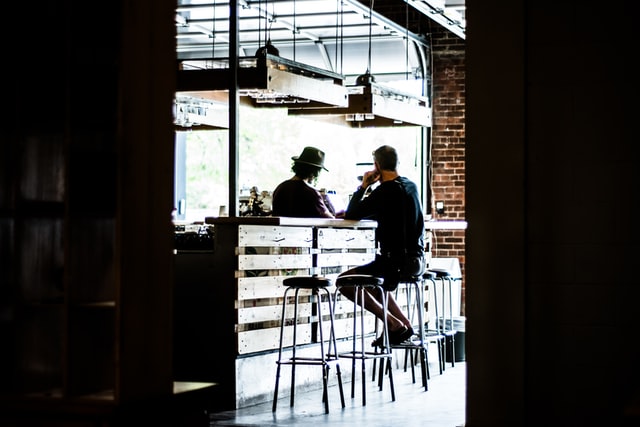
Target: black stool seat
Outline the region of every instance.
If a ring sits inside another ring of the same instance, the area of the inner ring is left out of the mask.
[[[422,274],[423,279],[434,279],[437,277],[437,273],[435,271],[431,270],[427,270]]]
[[[422,274],[418,275],[402,275],[400,276],[399,283],[408,283],[421,280],[423,276]]]
[[[435,275],[435,278],[448,278],[452,277],[452,276],[449,270],[437,268],[429,268],[425,273],[425,274],[430,273],[431,275]]]
[[[346,275],[338,277],[336,284],[338,286],[350,286],[373,287],[382,286],[384,281],[382,278],[374,276],[361,274],[354,274],[350,275]]]
[[[282,284],[286,287],[299,288],[305,289],[322,288],[330,287],[332,283],[331,280],[325,277],[315,276],[293,276],[284,279]]]

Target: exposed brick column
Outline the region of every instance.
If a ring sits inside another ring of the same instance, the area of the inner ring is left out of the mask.
[[[438,220],[465,220],[465,41],[447,31],[434,30],[432,34],[433,76],[432,180],[431,215]],[[457,257],[460,261],[463,278],[461,312],[465,315],[465,230],[435,230],[433,242],[433,257]],[[435,208],[436,202],[444,202],[444,213],[438,213]]]

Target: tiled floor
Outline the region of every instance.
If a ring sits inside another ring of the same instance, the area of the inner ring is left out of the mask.
[[[387,427],[391,426],[452,427],[465,426],[466,363],[458,361],[453,368],[449,362],[445,371],[440,376],[436,363],[437,357],[429,355],[431,378],[426,392],[419,381],[420,367],[416,366],[417,383],[413,383],[410,369],[405,372],[401,364],[394,369],[394,377],[396,400],[392,401],[387,381],[380,392],[375,382],[369,381],[366,395],[368,403],[363,407],[358,382],[355,398],[350,397],[350,377],[344,386],[346,407],[341,409],[337,385],[329,388],[330,414],[325,414],[321,396],[321,389],[297,394],[294,407],[290,409],[288,396],[280,396],[276,412],[272,412],[271,402],[237,410],[210,414],[211,426],[304,426],[315,425],[346,426]]]

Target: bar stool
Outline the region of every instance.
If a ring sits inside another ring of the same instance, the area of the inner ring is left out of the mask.
[[[424,307],[424,296],[423,277],[421,273],[420,275],[410,275],[401,277],[399,285],[405,285],[405,289],[407,313],[407,317],[411,322],[417,338],[412,338],[401,343],[397,344],[391,344],[392,349],[405,349],[405,372],[407,368],[407,358],[410,357],[413,384],[416,382],[414,353],[418,355],[420,359],[422,378],[422,386],[428,391],[429,368],[428,363],[428,353],[425,324],[423,313]],[[396,301],[399,301],[399,291],[401,286],[396,289]]]
[[[355,398],[355,382],[356,360],[361,360],[362,404],[366,406],[366,360],[381,360],[381,374],[378,380],[379,391],[383,391],[383,370],[388,375],[392,401],[395,401],[395,392],[393,380],[392,365],[393,354],[388,344],[389,340],[387,324],[387,293],[382,286],[383,278],[361,274],[349,275],[339,276],[336,281],[336,289],[334,299],[334,305],[337,301],[337,295],[340,290],[347,287],[354,288],[352,341],[353,345],[352,350],[348,352],[342,352],[338,355],[342,358],[352,358],[352,366],[351,397]],[[364,319],[365,313],[364,298],[366,290],[374,290],[380,294],[383,307],[383,336],[384,346],[381,351],[367,351],[365,345],[365,336]],[[360,332],[359,337],[357,321],[358,313],[360,318]],[[359,310],[358,301],[361,301]]]
[[[425,322],[425,340],[428,342],[435,343],[437,347],[439,374],[442,374],[445,368],[445,342],[446,338],[441,332],[438,326],[439,313],[438,309],[437,298],[436,273],[428,270],[422,274],[424,287],[423,288],[427,295],[433,294],[433,301],[432,305],[430,299],[425,299],[424,304],[424,308],[426,313],[432,312],[431,305],[433,306],[435,327],[430,329],[427,325],[431,322],[430,316]]]
[[[327,289],[333,284],[329,278],[315,276],[295,276],[284,279],[282,284],[286,287],[283,297],[279,349],[277,362],[277,369],[272,411],[276,412],[280,374],[282,365],[291,365],[291,371],[290,407],[294,407],[295,385],[295,373],[297,365],[306,365],[321,366],[322,370],[323,391],[322,400],[325,406],[325,412],[329,414],[328,383],[328,376],[330,363],[335,363],[342,409],[345,404],[340,367],[338,361],[336,341],[334,327],[334,316],[331,292]],[[301,344],[297,342],[297,334],[299,298],[299,292],[304,289],[311,290],[312,300],[317,308],[317,326],[319,337],[320,355],[317,357],[297,356],[297,349]],[[284,334],[286,322],[286,313],[287,299],[290,292],[294,292],[293,337],[291,348],[292,354],[290,358],[283,360]],[[329,350],[325,352],[325,344],[323,334],[323,321],[321,295],[327,296],[330,319],[330,334],[328,344]]]
[[[453,297],[452,293],[453,282],[456,280],[449,270],[440,268],[429,268],[427,271],[435,275],[435,281],[441,282],[442,296],[442,313],[439,317],[436,310],[436,330],[445,337],[443,344],[443,354],[451,354],[451,366],[455,367],[455,338],[456,332],[453,321]],[[446,314],[446,303],[447,299],[449,304],[448,317]],[[445,287],[448,287],[448,298],[445,298],[446,294]],[[436,306],[436,308],[438,303],[437,298],[434,297]],[[434,285],[434,296],[436,295],[436,289]],[[445,365],[443,361],[443,371]]]

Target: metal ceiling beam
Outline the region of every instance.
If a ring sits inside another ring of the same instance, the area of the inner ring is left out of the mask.
[[[296,16],[303,17],[313,16],[313,13],[301,14],[274,15],[264,8],[259,6],[256,2],[248,2],[244,0],[239,0],[238,4],[242,8],[255,10],[261,18],[266,19],[299,35],[301,40],[295,37],[297,42],[307,40],[313,42],[322,41],[321,37],[313,33],[313,29],[321,29],[327,27],[306,27],[295,25],[290,21]],[[213,10],[214,5],[218,7],[230,7],[228,2],[212,3],[193,5],[179,5],[177,9],[176,24],[180,26],[188,26],[210,38],[214,37],[211,30],[204,26],[205,23],[212,22],[212,28],[215,28],[213,15],[211,20],[196,19],[192,20],[185,19],[180,13],[184,13],[194,10]],[[428,41],[425,37],[412,33],[402,26],[374,11],[371,16],[372,24],[396,33],[396,37],[406,37],[421,45],[428,46]],[[370,8],[356,0],[345,0],[343,11],[327,12],[316,14],[324,16],[328,15],[349,14],[356,13],[369,18]],[[223,16],[214,20],[223,22],[229,18]],[[240,34],[259,30],[240,30]],[[257,18],[240,18],[240,22],[245,19],[249,20]],[[216,39],[220,36],[215,34]]]
[[[429,46],[428,40],[424,37],[411,32],[405,28],[386,17],[374,11],[371,15],[372,22],[380,26],[392,29],[397,32],[399,37],[406,37],[415,42],[425,46]],[[346,6],[367,16],[370,14],[370,8],[356,0],[344,0]]]
[[[326,69],[333,72],[336,72],[336,69],[335,64],[332,64],[330,57],[327,51],[326,45],[321,41],[320,41],[316,43],[320,56],[321,56]]]
[[[211,51],[212,47],[212,42],[203,42],[199,43],[180,44],[176,50],[178,52]],[[345,37],[337,43],[346,43],[366,41],[368,40],[368,36],[361,35],[363,36],[355,36]],[[316,42],[308,40],[296,40],[294,41],[299,45],[305,45],[312,44],[316,45],[320,43],[326,45],[331,43],[327,40]],[[243,43],[240,47],[240,49],[254,50],[259,47],[257,40],[250,43]],[[372,38],[374,42],[388,40],[398,40],[396,36],[385,35]],[[293,45],[294,40],[291,38],[272,42],[275,46],[280,45]],[[216,43],[216,46],[224,46],[227,44],[222,42],[220,44]]]
[[[466,33],[465,24],[460,20],[453,19],[449,10],[444,7],[444,1],[432,0],[402,0],[420,12],[425,16],[431,19],[462,39],[465,39]]]

